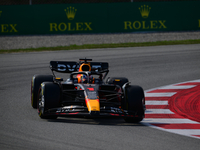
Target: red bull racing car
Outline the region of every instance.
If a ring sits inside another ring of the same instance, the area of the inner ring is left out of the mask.
[[[50,61],[50,68],[52,72],[52,75],[35,75],[32,77],[31,88],[31,105],[33,108],[37,108],[39,116],[43,119],[55,119],[59,116],[76,115],[91,116],[95,117],[102,116],[114,116],[123,117],[126,122],[140,122],[144,117],[145,113],[145,100],[144,93],[143,89],[139,86],[135,86],[131,85],[127,78],[121,77],[109,77],[106,79],[109,69],[108,71],[109,66],[107,62],[92,62],[92,59],[84,59],[80,59],[79,62],[69,61]],[[66,80],[64,80],[55,76],[55,72],[64,73],[70,73],[70,77]]]

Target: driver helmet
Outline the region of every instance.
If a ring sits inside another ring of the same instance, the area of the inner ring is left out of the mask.
[[[85,75],[81,75],[80,82],[81,83],[87,83],[87,76]]]
[[[78,75],[77,77],[78,79],[78,83],[94,83],[94,79],[92,75],[89,76],[89,82],[87,76],[83,74],[82,75]]]

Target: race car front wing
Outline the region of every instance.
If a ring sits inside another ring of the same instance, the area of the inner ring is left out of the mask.
[[[72,115],[87,116],[96,116],[94,117],[106,116],[127,117],[138,117],[137,112],[133,113],[130,115],[129,115],[127,110],[124,110],[120,108],[110,107],[100,107],[100,111],[91,111],[89,112],[87,107],[81,106],[75,106],[71,105],[73,106],[67,106],[63,107],[55,108],[50,109],[45,112],[45,115],[49,115],[64,116]]]

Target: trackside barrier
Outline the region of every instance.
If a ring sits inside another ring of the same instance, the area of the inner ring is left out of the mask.
[[[179,31],[196,30],[200,30],[200,1],[174,1],[172,2],[146,2],[124,3],[102,3],[94,4],[96,3],[82,4],[55,4],[33,5],[22,5],[0,6],[0,35],[20,35],[43,34],[66,34],[89,33],[110,33],[133,32],[160,31]]]

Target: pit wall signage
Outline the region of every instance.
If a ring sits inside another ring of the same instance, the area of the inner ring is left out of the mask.
[[[21,35],[44,34],[68,34],[91,33],[108,33],[141,32],[179,31],[196,30],[200,30],[200,8],[199,10],[200,2],[198,1],[176,1],[172,2],[145,2],[123,3],[80,4],[58,4],[50,5],[52,4],[40,5],[22,5],[4,6],[0,6],[0,35]]]

